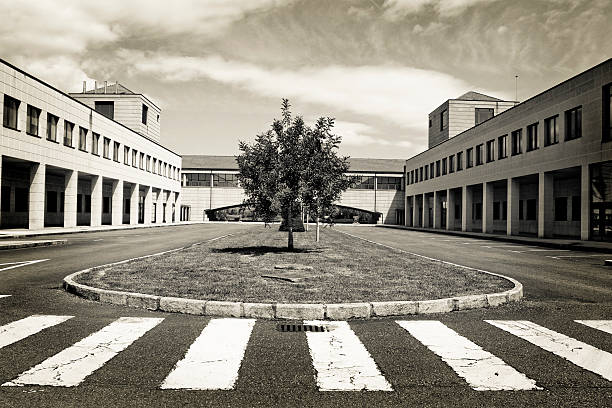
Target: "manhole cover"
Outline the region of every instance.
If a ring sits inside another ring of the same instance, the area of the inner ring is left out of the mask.
[[[330,331],[328,327],[321,325],[316,325],[294,324],[277,324],[277,330],[281,332],[323,332]]]

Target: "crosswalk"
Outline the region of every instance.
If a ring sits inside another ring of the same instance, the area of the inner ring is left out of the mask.
[[[10,297],[12,295],[1,295],[0,293],[0,298]]]
[[[402,333],[420,343],[430,354],[418,354],[413,358],[438,358],[467,386],[476,391],[539,391],[545,389],[531,371],[530,377],[485,349],[487,344],[478,344],[438,320],[398,320],[387,324],[399,326]],[[3,379],[2,387],[35,386],[77,387],[136,341],[163,341],[155,336],[155,329],[165,318],[121,317],[77,342],[10,379]],[[257,341],[252,342],[252,333],[258,322],[252,319],[212,318],[186,350],[184,355],[165,376],[157,388],[171,390],[233,390],[241,374],[241,367],[248,347],[258,347]],[[305,337],[318,391],[345,391],[393,392],[395,387],[383,368],[371,355],[372,343],[364,342],[347,321],[304,321],[304,327],[316,327],[320,329],[297,334]],[[568,361],[580,369],[594,373],[608,381],[612,381],[612,354],[576,339],[526,320],[484,320],[486,324],[499,329],[499,337],[512,335],[544,352]],[[0,326],[0,350],[32,336],[46,336],[46,329],[69,322],[74,316],[33,315]],[[612,320],[575,320],[569,324],[588,328],[612,335]],[[140,339],[148,332],[152,332],[146,339]],[[267,328],[273,324],[265,322]]]

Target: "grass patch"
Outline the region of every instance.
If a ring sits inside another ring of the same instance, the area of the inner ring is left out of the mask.
[[[456,296],[498,292],[512,288],[513,284],[501,278],[413,256],[372,244],[327,228],[321,231],[321,242],[316,244],[313,231],[295,234],[295,251],[291,252],[286,249],[287,234],[258,226],[254,226],[233,236],[166,255],[139,260],[115,266],[105,270],[85,273],[77,278],[78,282],[100,288],[197,299],[254,302],[290,302],[317,303],[435,299]]]

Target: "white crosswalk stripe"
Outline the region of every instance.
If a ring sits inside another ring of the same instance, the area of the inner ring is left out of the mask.
[[[214,319],[209,322],[200,335],[191,346],[183,359],[179,361],[161,385],[161,389],[223,390],[228,390],[233,388],[238,377],[238,373],[255,321],[254,319]]]
[[[4,386],[42,385],[71,387],[79,384],[87,377],[163,320],[162,318],[146,318],[122,317],[96,332],[18,376],[15,380],[2,384]]]
[[[612,334],[612,320],[575,320],[575,322],[600,330],[609,334]]]
[[[0,295],[0,298],[9,297],[12,295]]]
[[[462,336],[438,321],[397,321],[398,324],[429,349],[441,358],[446,363],[476,391],[525,390],[540,389],[535,382],[505,363],[504,361],[481,348],[481,347]]]
[[[23,319],[10,323],[0,327],[0,349],[23,339],[39,332],[45,329],[61,323],[73,317],[73,316],[40,315],[33,315]]]
[[[317,384],[320,391],[393,391],[392,387],[381,373],[369,353],[352,330],[347,322],[341,321],[330,322],[326,321],[305,321],[306,325],[323,325],[328,327],[330,331],[322,332],[306,332],[308,344],[314,367],[317,373]]]
[[[538,325],[529,321],[512,321],[484,320],[487,322],[556,355],[566,359],[580,367],[600,375],[606,379],[612,382],[612,354],[598,349],[590,345]]]

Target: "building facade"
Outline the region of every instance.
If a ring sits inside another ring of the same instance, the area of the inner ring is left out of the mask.
[[[612,163],[611,114],[612,60],[608,60],[530,99],[491,117],[481,123],[438,143],[426,151],[406,161],[406,225],[416,227],[547,237],[563,237],[600,240],[612,240]],[[446,127],[453,129],[453,119],[450,115]],[[439,115],[436,110],[430,117]]]
[[[180,179],[181,157],[158,143],[159,129],[147,135],[130,120],[120,124],[119,119],[134,116],[129,111],[134,104],[122,104],[126,95],[104,95],[99,101],[114,103],[114,119],[104,112],[104,103],[96,106],[97,99],[78,95],[70,96],[0,59],[0,108],[3,113],[3,124],[0,130],[0,228],[18,228],[41,229],[48,226],[107,225],[163,223],[177,219],[180,206]],[[159,115],[159,110],[151,102],[148,115]],[[142,102],[142,95],[130,95]]]

